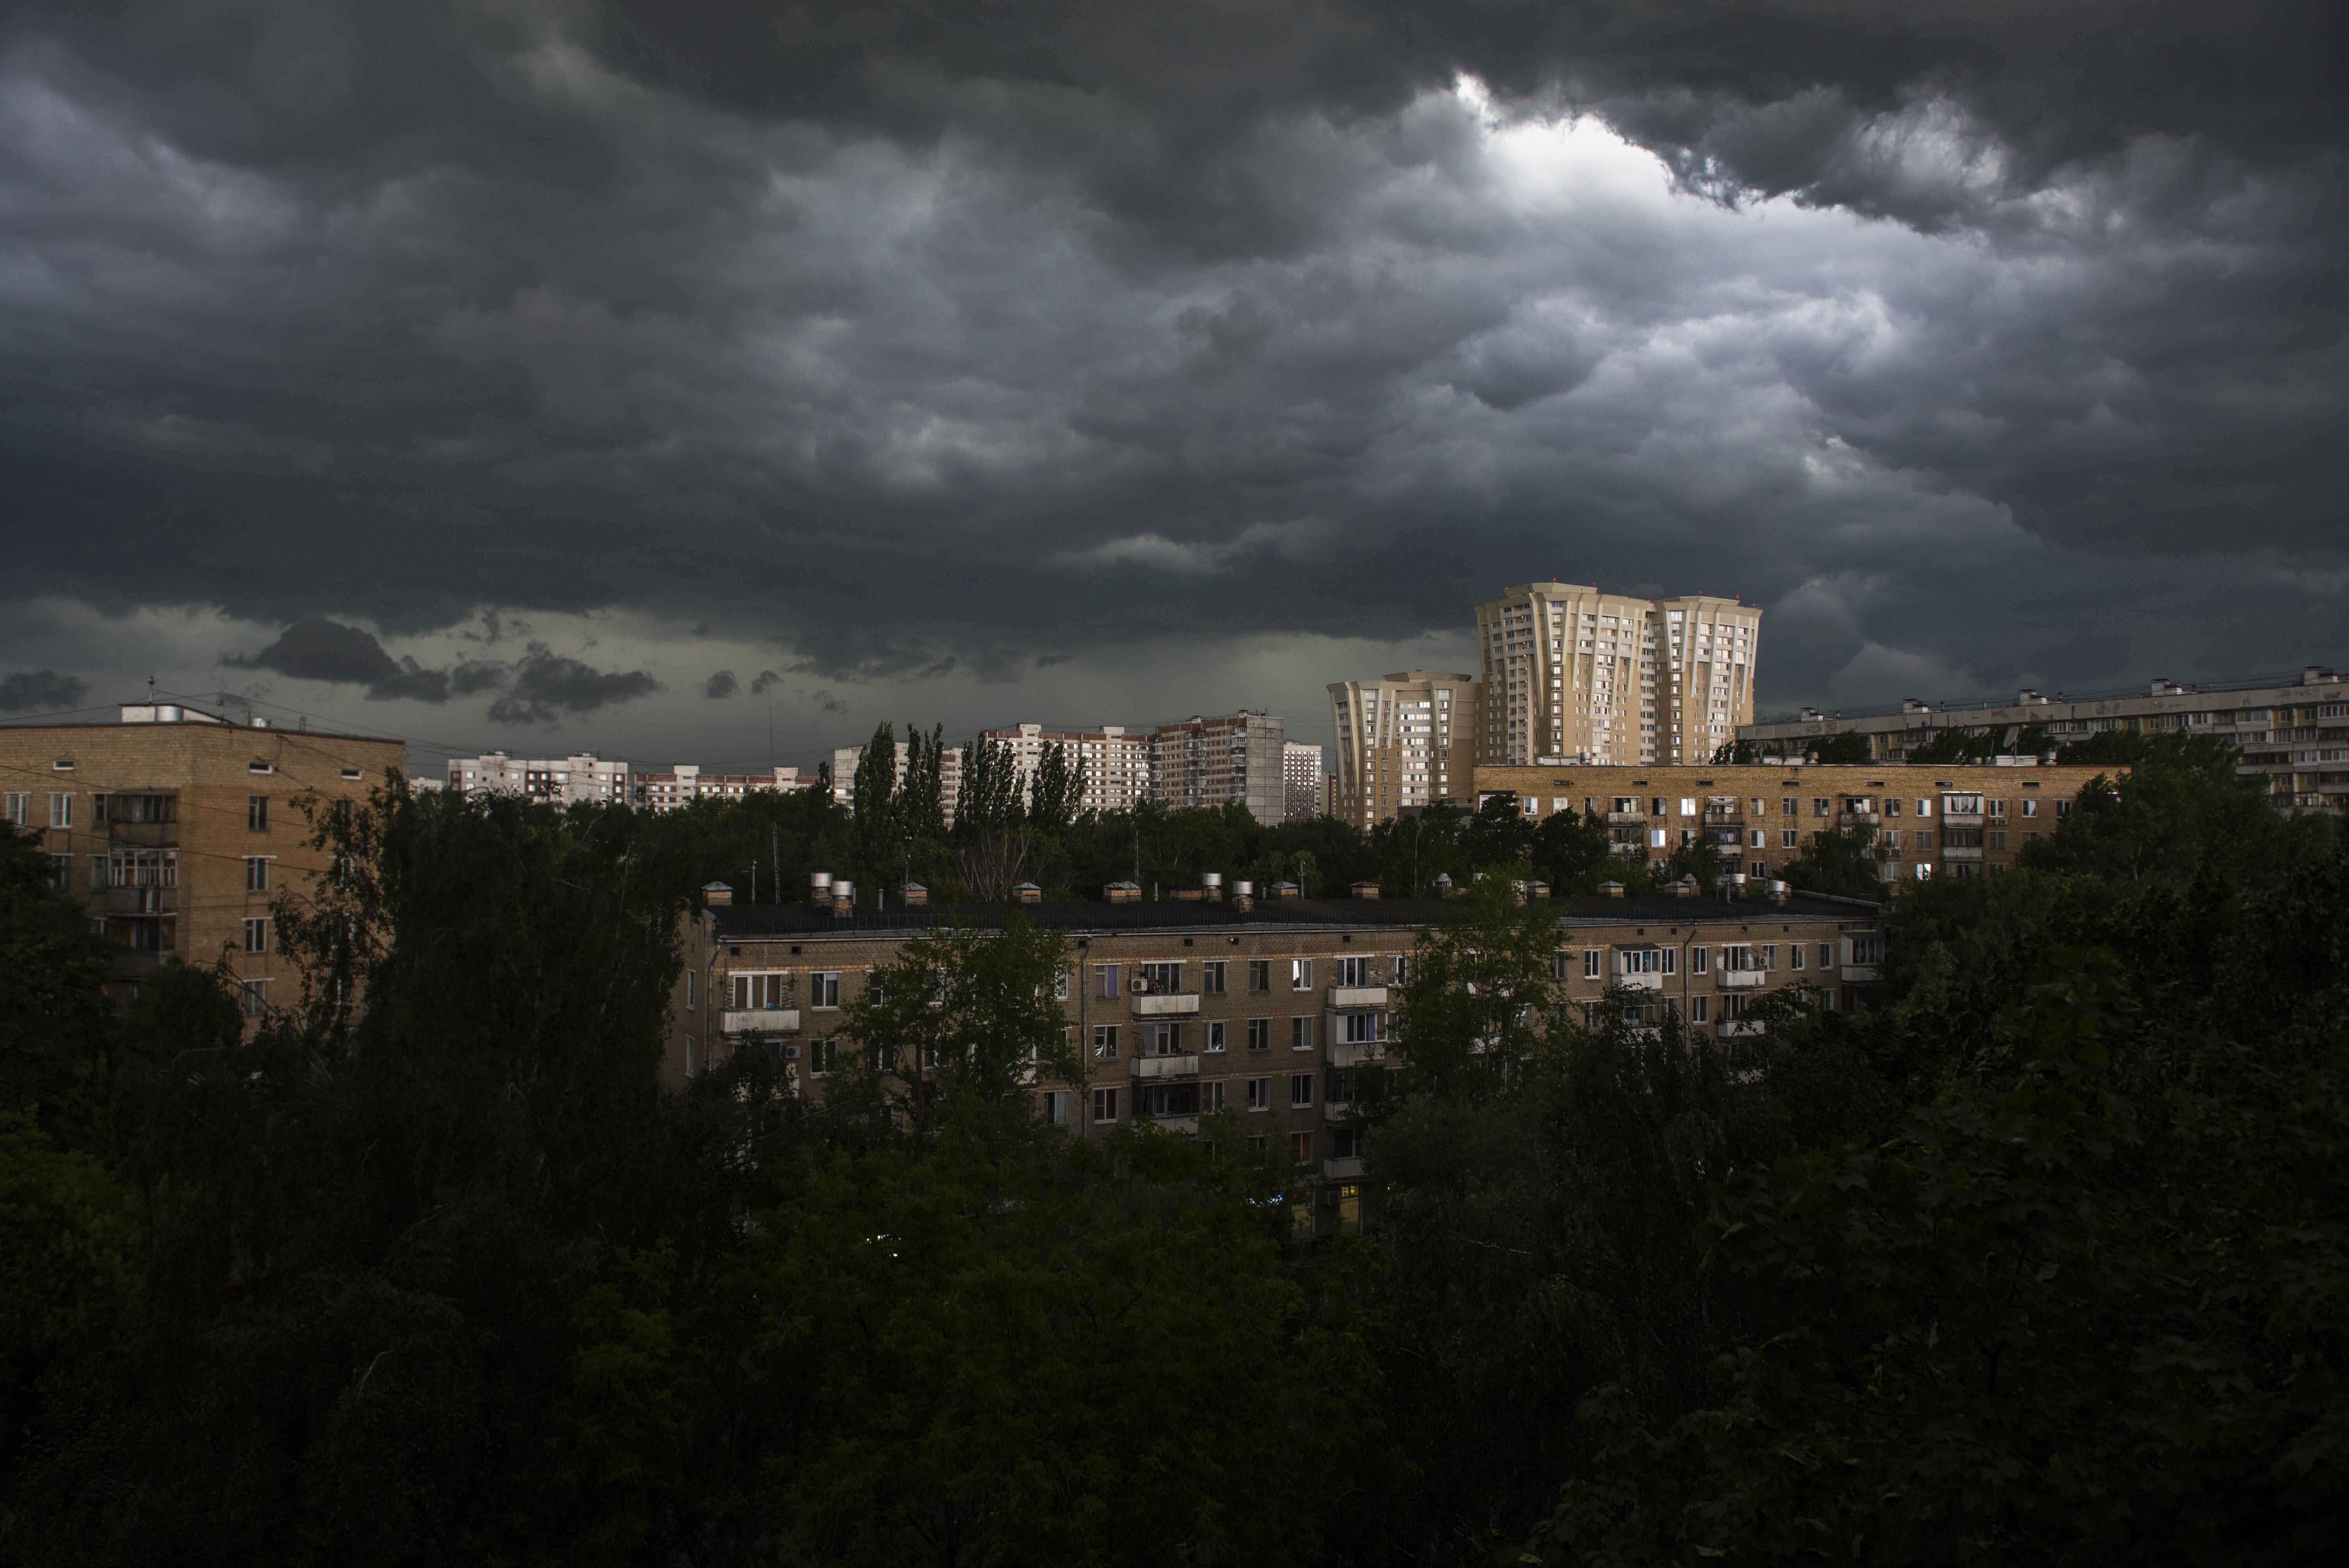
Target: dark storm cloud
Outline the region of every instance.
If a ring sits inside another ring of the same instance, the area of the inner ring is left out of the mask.
[[[733,696],[740,690],[740,681],[731,669],[720,669],[707,678],[702,685],[702,695],[705,699],[719,700]]]
[[[492,722],[528,725],[554,723],[564,717],[588,715],[609,706],[648,696],[661,689],[659,683],[646,671],[602,672],[576,659],[554,654],[545,644],[533,642],[515,666],[511,685],[487,712]]]
[[[88,692],[88,684],[78,677],[47,669],[12,673],[0,679],[0,712],[18,713],[37,710],[62,710],[74,708]]]
[[[1747,4],[1223,6],[1030,5],[371,6],[182,1],[14,7],[0,43],[0,448],[20,590],[98,605],[207,604],[289,628],[253,665],[431,702],[496,692],[502,722],[578,717],[656,689],[649,671],[600,672],[533,643],[514,665],[397,661],[350,616],[400,636],[520,613],[637,609],[779,648],[790,674],[836,683],[1013,677],[1065,658],[1268,633],[1397,639],[1451,626],[1503,583],[1552,573],[1626,588],[1736,590],[1786,610],[1773,683],[2008,677],[2037,660],[2127,665],[2145,634],[2113,580],[2147,598],[2205,588],[2271,611],[2209,658],[2294,663],[2340,609],[2344,380],[2343,8],[2335,5]],[[1651,199],[1591,149],[1508,139],[1568,108],[1614,128],[1711,205]]]

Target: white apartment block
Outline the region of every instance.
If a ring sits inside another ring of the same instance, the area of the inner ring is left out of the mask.
[[[626,761],[600,759],[591,753],[575,754],[562,759],[515,758],[499,750],[471,758],[450,758],[447,765],[447,788],[460,794],[510,794],[566,805],[581,801],[625,804],[631,799],[629,766]]]
[[[1285,815],[1290,820],[1311,820],[1322,813],[1323,749],[1317,744],[1284,742]]]
[[[1406,670],[1378,680],[1333,683],[1330,686],[1337,739],[1337,769],[1330,781],[1332,815],[1363,829],[1445,799],[1464,800],[1473,796],[1481,687],[1475,676]]]
[[[802,776],[795,766],[774,765],[768,773],[735,774],[705,772],[696,764],[678,763],[667,772],[640,772],[634,775],[630,785],[631,803],[638,809],[660,812],[672,810],[698,799],[740,799],[750,792],[760,790],[789,791],[815,788],[819,781],[814,776]]]
[[[857,767],[863,753],[863,748],[840,748],[833,752],[832,792],[834,801],[845,809],[854,810],[854,785]],[[959,748],[947,746],[940,761],[940,789],[944,822],[950,828],[954,823],[959,790],[961,758]],[[909,747],[905,741],[895,742],[896,784],[903,787],[909,761]]]
[[[1697,594],[1653,601],[1604,593],[1594,586],[1549,582],[1508,587],[1501,599],[1476,607],[1485,697],[1476,738],[1475,760],[1488,765],[1692,763],[1705,761],[1751,719],[1760,611],[1732,599]]]
[[[1264,713],[1244,710],[1229,717],[1198,717],[1157,727],[1152,741],[1152,798],[1172,808],[1219,807],[1235,802],[1245,805],[1258,822],[1270,827],[1287,819],[1287,794],[1284,720]]]
[[[1129,732],[1122,726],[1107,725],[1090,730],[1052,730],[1035,723],[984,731],[981,738],[1006,743],[1012,748],[1022,782],[1023,799],[1048,747],[1068,748],[1083,766],[1084,789],[1080,811],[1114,812],[1132,810],[1150,796],[1150,736]]]

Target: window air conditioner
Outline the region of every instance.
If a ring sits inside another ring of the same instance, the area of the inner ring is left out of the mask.
[[[1129,981],[1130,991],[1135,995],[1144,994],[1147,988],[1145,982],[1140,978],[1134,978]]]

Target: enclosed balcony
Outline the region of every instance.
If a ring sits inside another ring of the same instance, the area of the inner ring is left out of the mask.
[[[1383,1062],[1386,1058],[1387,1041],[1364,1041],[1350,1042],[1334,1039],[1326,1050],[1330,1067],[1342,1068]]]
[[[1763,1020],[1756,1018],[1725,1018],[1718,1021],[1715,1026],[1717,1037],[1723,1038],[1759,1036],[1766,1032]]]
[[[1324,1178],[1331,1180],[1358,1180],[1363,1173],[1364,1161],[1362,1156],[1355,1156],[1325,1158],[1321,1163],[1321,1169]]]
[[[1132,1015],[1137,1017],[1160,1017],[1196,1015],[1200,1008],[1200,996],[1196,994],[1138,994],[1132,996]]]
[[[1131,1076],[1137,1079],[1184,1078],[1197,1078],[1200,1068],[1200,1057],[1195,1054],[1135,1057],[1131,1062]]]
[[[720,1029],[725,1034],[785,1033],[797,1032],[801,1026],[801,1013],[797,1007],[770,1007],[761,1008],[725,1009],[720,1012]]]
[[[1385,1008],[1388,1005],[1388,986],[1381,985],[1334,985],[1328,988],[1329,1006],[1333,1009]]]
[[[1716,987],[1724,990],[1738,990],[1762,987],[1767,983],[1768,975],[1766,971],[1753,969],[1733,970],[1724,968],[1715,971]]]
[[[105,913],[110,917],[142,914],[173,914],[179,912],[180,890],[175,886],[119,886],[103,889],[102,895]]]
[[[1840,980],[1847,984],[1875,983],[1878,978],[1878,970],[1876,965],[1865,965],[1847,964],[1840,967]]]

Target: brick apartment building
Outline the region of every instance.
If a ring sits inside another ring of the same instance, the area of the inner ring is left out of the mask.
[[[1715,843],[1725,867],[1755,878],[1775,877],[1821,829],[1866,825],[1874,829],[1881,874],[1888,882],[2007,870],[2025,843],[2055,829],[2082,786],[2105,769],[2044,765],[2023,758],[2017,766],[1867,764],[1856,765],[1616,767],[1477,767],[1474,774],[1478,803],[1497,793],[1515,794],[1531,820],[1570,810],[1604,817],[1619,855],[1661,862],[1675,848],[1702,839]]]
[[[1112,812],[1129,810],[1149,798],[1151,772],[1151,737],[1144,733],[1128,731],[1123,726],[1105,725],[1091,730],[1053,730],[1036,723],[983,731],[982,738],[1009,745],[1021,779],[1023,797],[1048,748],[1061,747],[1083,767],[1083,792],[1080,811]]]
[[[744,1048],[773,1051],[797,1091],[819,1098],[841,1041],[843,1009],[912,937],[933,924],[1000,925],[1015,913],[1067,934],[1071,951],[1058,992],[1087,1078],[1081,1082],[1039,1081],[1033,1091],[1040,1118],[1089,1139],[1132,1121],[1196,1134],[1202,1114],[1224,1109],[1241,1115],[1252,1142],[1288,1151],[1313,1183],[1311,1223],[1338,1229],[1361,1203],[1357,1068],[1382,1061],[1395,1028],[1396,987],[1422,929],[1442,914],[1438,899],[1303,900],[1284,883],[1265,898],[1206,888],[1147,903],[1121,883],[1099,902],[930,909],[916,902],[884,910],[829,902],[745,907],[720,886],[684,919],[684,957],[662,1077],[671,1088]],[[1754,1032],[1753,999],[1799,985],[1837,1008],[1855,1006],[1876,978],[1884,929],[1876,905],[1795,894],[1783,899],[1578,899],[1558,901],[1556,971],[1571,1004],[1595,1006],[1613,984],[1652,995],[1654,1006],[1722,1036]]]
[[[84,899],[94,926],[114,944],[109,986],[126,997],[144,975],[171,957],[206,965],[224,954],[254,1011],[295,985],[278,953],[271,901],[302,892],[327,865],[327,856],[306,846],[310,825],[295,808],[296,798],[361,799],[404,761],[401,741],[242,724],[180,704],[123,705],[118,723],[0,726],[0,801],[9,822],[36,830],[51,860],[56,885]]]
[[[2012,702],[1990,700],[1939,705],[1913,699],[1895,707],[1830,716],[1807,708],[1796,717],[1744,725],[1737,734],[1764,748],[1794,748],[1820,736],[1849,732],[1866,736],[1876,757],[1891,762],[1904,759],[1909,751],[1953,728],[1993,736],[2012,746],[2029,727],[2041,726],[2058,745],[2116,730],[2217,736],[2239,748],[2238,777],[2259,779],[2273,804],[2289,810],[2349,810],[2349,679],[2325,665],[2308,665],[2297,678],[2184,685],[2166,679],[2151,680],[2145,690],[2070,698],[2022,689]]]

